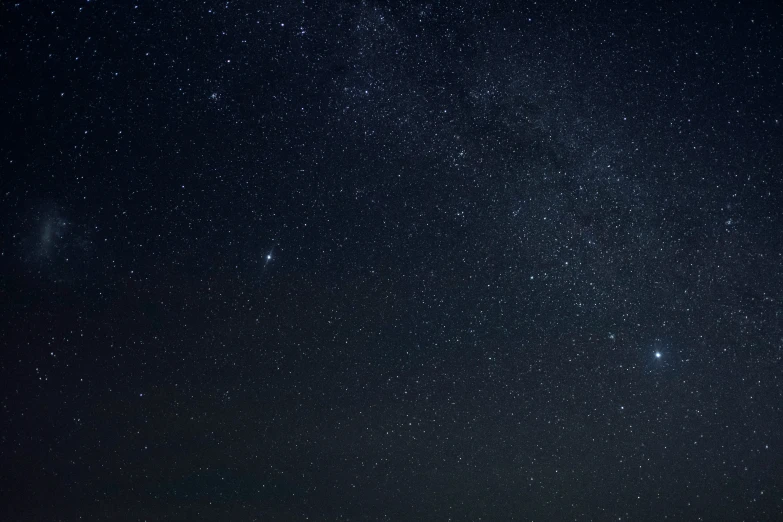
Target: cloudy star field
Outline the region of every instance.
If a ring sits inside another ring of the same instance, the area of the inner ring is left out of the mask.
[[[401,520],[781,520],[783,510],[783,8],[779,3],[587,2],[273,2],[44,1],[0,5],[0,339],[0,517],[4,520]]]

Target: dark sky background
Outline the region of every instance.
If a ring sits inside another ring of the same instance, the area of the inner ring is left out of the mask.
[[[186,2],[85,0],[78,2],[2,2],[0,13],[0,517],[4,520],[598,520],[781,520],[783,506],[783,9],[778,2],[689,5],[683,2],[432,3],[416,2]]]

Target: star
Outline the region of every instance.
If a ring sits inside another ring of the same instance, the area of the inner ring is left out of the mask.
[[[655,357],[659,359],[662,357],[662,356],[661,352],[655,352]]]

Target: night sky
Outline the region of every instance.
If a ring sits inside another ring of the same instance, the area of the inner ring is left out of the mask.
[[[684,2],[395,2],[235,1],[41,1],[1,4],[0,10],[0,520],[258,521],[471,520],[782,520],[783,500],[783,8],[778,2],[709,5]]]

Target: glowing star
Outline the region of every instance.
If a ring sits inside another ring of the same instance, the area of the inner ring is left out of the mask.
[[[659,359],[662,357],[662,356],[661,352],[655,352],[655,357]]]

